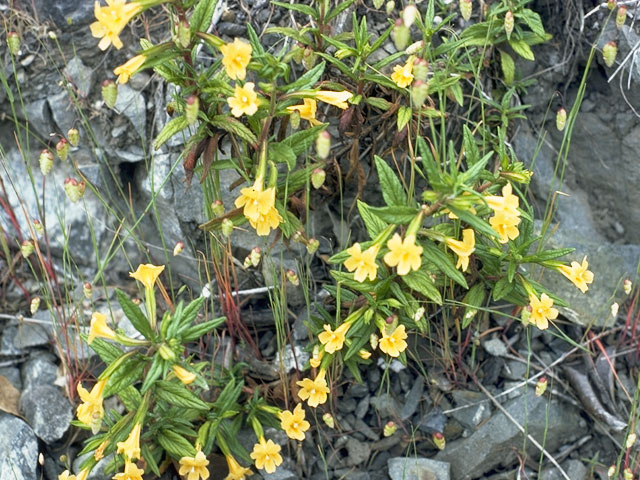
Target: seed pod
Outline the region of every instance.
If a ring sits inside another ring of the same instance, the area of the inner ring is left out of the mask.
[[[470,19],[472,12],[472,0],[460,0],[460,2],[459,6],[461,14],[464,20],[467,21]]]
[[[189,47],[191,40],[191,35],[190,26],[188,22],[184,19],[178,23],[177,29],[177,33],[176,42],[178,46],[185,49]]]
[[[312,69],[315,65],[317,61],[317,55],[311,48],[307,47],[304,52],[302,62],[304,67],[308,70]]]
[[[521,316],[521,320],[523,325],[526,326],[530,324],[531,323],[530,319],[531,315],[531,307],[532,306],[528,305],[523,308],[522,307]]]
[[[408,46],[405,52],[408,55],[413,55],[417,54],[420,50],[424,48],[424,42],[425,41],[422,40],[415,42]],[[414,71],[414,75],[415,77],[415,73]]]
[[[53,31],[49,31],[48,33],[48,37],[52,40],[57,40],[57,34]]]
[[[178,241],[175,245],[173,251],[173,255],[174,257],[179,255],[184,249],[184,242],[180,241]]]
[[[300,118],[301,120],[300,114],[298,110],[293,110],[290,114],[289,118],[289,122],[291,127],[293,130],[297,130],[299,128],[300,124]]]
[[[616,302],[615,302],[611,305],[610,310],[611,308],[611,315],[615,320],[617,316],[619,309],[619,304]]]
[[[507,37],[509,40],[514,28],[514,18],[513,14],[511,10],[508,10],[505,15],[504,26]]]
[[[290,269],[286,271],[286,277],[287,279],[292,285],[297,286],[299,285],[299,278],[297,274],[294,270]]]
[[[556,117],[556,127],[559,132],[563,131],[566,125],[567,116],[567,112],[564,108],[560,108],[557,112]]]
[[[628,467],[624,469],[623,474],[623,479],[626,480],[633,480],[634,478],[634,476],[632,470]]]
[[[628,449],[632,447],[635,443],[637,439],[637,435],[634,433],[630,433],[627,438],[626,443],[626,448]]]
[[[428,62],[424,59],[419,58],[415,60],[412,73],[415,81],[419,81],[426,82],[429,70],[429,66]]]
[[[615,0],[608,0],[607,5],[608,9],[611,10],[615,9],[617,5],[617,1]]]
[[[607,474],[608,478],[612,478],[615,476],[616,472],[616,465],[614,464],[610,466],[607,472]]]
[[[69,144],[65,138],[62,138],[56,145],[56,151],[61,161],[66,161],[69,151]]]
[[[627,15],[627,10],[626,6],[622,5],[618,8],[616,15],[616,25],[619,30],[625,23]]]
[[[39,309],[40,304],[41,300],[40,297],[35,297],[31,300],[30,305],[30,309],[31,315],[34,315]]]
[[[27,258],[34,252],[35,248],[33,240],[26,240],[22,242],[21,247],[20,246],[22,256],[26,259]]]
[[[415,22],[416,17],[419,13],[417,8],[415,4],[411,3],[404,8],[402,12],[402,17],[404,25],[409,29]]]
[[[380,9],[382,6],[384,2],[384,0],[373,0],[373,5],[375,9]]]
[[[329,155],[331,147],[331,137],[329,133],[325,130],[318,134],[316,141],[316,152],[319,158],[323,160],[327,158]],[[318,187],[311,177],[315,188],[320,188],[320,187],[324,181],[323,177]]]
[[[68,130],[67,134],[67,138],[72,147],[77,147],[79,143],[79,132],[76,128],[72,128]]]
[[[332,429],[336,428],[335,427],[335,421],[333,416],[328,412],[322,416],[322,419],[327,426]]]
[[[398,427],[396,423],[392,421],[388,421],[385,425],[383,429],[383,433],[384,437],[389,437],[391,436],[397,431]]]
[[[84,181],[79,182],[74,178],[69,177],[65,180],[64,185],[65,192],[70,200],[75,203],[81,199],[84,195],[86,185]]]
[[[377,348],[379,341],[379,337],[376,333],[372,333],[370,336],[369,342],[372,350],[374,350]]]
[[[318,250],[320,243],[317,239],[313,238],[310,238],[306,246],[307,251],[309,254],[313,254]]]
[[[112,108],[115,106],[117,98],[117,87],[115,83],[111,80],[107,79],[102,82],[101,91],[103,100],[107,107]]]
[[[413,321],[416,323],[420,322],[424,316],[426,312],[425,308],[423,307],[419,307],[413,316]]]
[[[175,353],[168,344],[164,343],[159,346],[158,352],[163,359],[171,362],[175,361],[176,357]]]
[[[547,378],[545,377],[541,377],[536,384],[535,391],[535,395],[538,397],[542,396],[545,392],[547,388],[548,384]]]
[[[34,219],[32,223],[33,223],[34,230],[35,230],[38,235],[42,235],[44,232],[44,228],[42,224],[38,219]]]
[[[40,152],[39,160],[40,170],[44,176],[48,175],[52,169],[53,165],[54,158],[52,153],[49,150],[45,149]]]
[[[253,267],[257,267],[260,263],[261,259],[261,250],[260,248],[256,246],[251,251],[249,255],[250,262]]]
[[[393,0],[389,0],[386,4],[385,6],[385,10],[387,14],[387,15],[391,15],[392,13],[395,9],[395,1]]]
[[[200,107],[199,98],[194,95],[190,95],[186,100],[185,114],[188,124],[193,125],[197,120]]]
[[[436,447],[440,450],[444,450],[446,446],[446,440],[444,436],[441,432],[434,432],[432,436],[432,440]]]
[[[92,285],[90,282],[85,282],[83,285],[83,293],[85,297],[87,300],[91,300],[93,292]]]
[[[364,360],[366,360],[370,358],[371,356],[371,352],[365,349],[360,349],[358,353],[359,356]]]
[[[11,54],[15,56],[19,54],[21,43],[20,37],[17,33],[12,31],[7,33],[7,40],[8,48]]]
[[[392,38],[395,46],[398,51],[405,50],[408,45],[410,41],[410,30],[404,24],[401,19],[397,19],[392,32]]]
[[[413,83],[411,90],[411,98],[414,109],[420,109],[423,105],[428,96],[429,90],[428,84],[423,81],[418,80]]]
[[[231,235],[234,226],[232,221],[230,219],[226,218],[222,221],[221,227],[221,231],[225,237],[229,237]]]
[[[630,279],[627,279],[624,281],[623,288],[626,295],[630,295],[632,288],[633,285]]]
[[[222,201],[220,200],[214,200],[216,201],[212,202],[211,207],[212,212],[215,217],[219,217],[223,215],[225,211],[224,205]]]

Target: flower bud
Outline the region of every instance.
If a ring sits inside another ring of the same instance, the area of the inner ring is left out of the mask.
[[[424,48],[424,42],[425,41],[422,40],[415,42],[410,45],[406,48],[405,53],[408,55],[414,55]],[[415,76],[415,70],[414,73],[414,78]]]
[[[369,342],[372,350],[374,350],[377,348],[379,340],[379,336],[375,333],[372,333],[370,336]]]
[[[294,270],[290,269],[286,271],[286,277],[287,279],[292,285],[297,286],[299,285],[299,278],[297,274]]]
[[[628,449],[632,447],[635,443],[637,439],[637,435],[634,433],[630,433],[627,438],[626,443],[626,448]]]
[[[411,90],[411,100],[414,108],[419,109],[423,106],[428,96],[429,90],[428,83],[418,80],[413,83]]]
[[[39,309],[39,308],[41,301],[40,297],[35,296],[31,301],[30,304],[30,309],[31,315],[34,315]]]
[[[361,359],[366,360],[370,358],[371,356],[371,352],[365,349],[360,349],[358,353]]]
[[[57,34],[53,31],[49,31],[48,33],[48,37],[52,40],[57,40]]]
[[[74,203],[80,200],[84,195],[86,185],[84,181],[79,182],[74,178],[69,177],[65,180],[64,185],[65,192],[70,200]]]
[[[511,10],[508,10],[505,15],[504,24],[505,31],[508,39],[510,39],[510,37],[513,31],[514,27],[514,18],[513,14]]]
[[[432,436],[432,440],[435,446],[440,450],[444,450],[446,446],[446,440],[444,436],[441,432],[434,432]]]
[[[614,319],[617,317],[619,309],[619,304],[616,302],[614,302],[611,306],[611,315]]]
[[[616,472],[616,465],[614,464],[610,466],[607,472],[607,474],[608,478],[612,478],[615,476]]]
[[[38,219],[34,219],[32,223],[33,223],[34,230],[35,230],[37,234],[42,235],[44,232],[44,228],[42,224]]]
[[[300,124],[300,119],[301,119],[299,111],[295,110],[293,111],[292,111],[289,117],[289,121],[290,125],[293,130],[297,130],[299,128]]]
[[[173,250],[173,255],[174,257],[179,255],[184,249],[184,242],[180,241],[176,243]]]
[[[331,137],[329,133],[325,130],[320,132],[316,139],[316,152],[319,158],[323,160],[329,156],[331,145]],[[315,183],[314,185],[315,189],[320,187],[315,187]]]
[[[414,322],[419,323],[417,322],[421,321],[424,316],[426,311],[424,307],[419,307],[416,311],[412,318]]]
[[[56,145],[56,150],[57,154],[61,161],[66,161],[69,151],[69,144],[65,138],[62,138]]]
[[[414,81],[419,81],[426,82],[429,70],[429,66],[428,62],[424,59],[419,58],[415,60],[412,73],[414,77]]]
[[[293,233],[292,239],[293,241],[299,243],[304,241],[304,233],[301,231],[299,230]]]
[[[633,286],[631,281],[630,279],[626,279],[624,282],[623,287],[625,294],[628,295],[631,293],[632,287]]]
[[[395,46],[398,51],[401,51],[406,49],[411,39],[410,36],[410,30],[403,24],[402,20],[398,19],[395,24],[392,31],[392,38]]]
[[[542,396],[545,392],[547,388],[548,384],[547,378],[545,377],[541,377],[536,384],[535,391],[535,395],[538,397]]]
[[[472,0],[460,0],[459,6],[461,14],[464,20],[467,21],[470,19],[472,12]]]
[[[397,321],[398,318],[397,315],[393,314],[394,315],[388,315],[390,316],[386,317],[385,321],[387,325],[390,325]]]
[[[617,5],[617,1],[615,0],[608,0],[607,5],[608,9],[611,10],[615,9]]]
[[[7,42],[10,53],[15,56],[19,54],[21,43],[20,37],[17,33],[12,31],[7,33]]]
[[[531,307],[532,306],[528,305],[524,307],[523,307],[521,311],[521,319],[523,326],[527,326],[531,323],[530,319],[531,315]]]
[[[40,152],[39,160],[40,170],[44,176],[48,175],[52,168],[54,159],[53,154],[49,150],[45,149]]]
[[[43,454],[41,453],[39,453],[38,458],[38,462],[40,466],[44,466],[45,464],[45,459]]]
[[[627,15],[627,10],[626,6],[622,5],[618,8],[616,15],[616,25],[619,30],[625,23]]]
[[[216,201],[212,202],[211,207],[212,212],[215,217],[219,217],[223,215],[225,211],[224,205],[222,201],[220,200],[214,200]]]
[[[612,41],[605,44],[602,50],[603,59],[607,67],[611,68],[614,65],[617,54],[617,43]]]
[[[79,132],[76,128],[73,128],[69,129],[67,134],[67,138],[70,144],[74,147],[78,146],[79,142]]]
[[[632,470],[628,467],[624,469],[623,474],[623,479],[626,480],[633,480],[634,478],[634,476]]]
[[[303,66],[308,70],[309,70],[314,67],[317,61],[317,55],[312,49],[307,47],[304,52],[302,63],[303,61]]]
[[[384,0],[373,0],[373,5],[375,9],[379,10],[382,6],[384,2]]]
[[[111,80],[107,79],[102,82],[101,89],[102,96],[103,100],[107,107],[112,108],[115,106],[117,98],[117,87],[115,83]]]
[[[230,219],[226,218],[222,221],[221,226],[221,230],[223,234],[226,238],[230,236],[232,232],[234,227],[233,223]]]
[[[26,240],[22,242],[21,247],[20,246],[22,256],[26,259],[27,258],[34,252],[35,248],[33,240]]]
[[[312,354],[312,356],[309,362],[310,362],[311,367],[316,368],[320,366],[323,355],[323,351],[321,350],[320,349],[318,345],[315,345]]]
[[[402,18],[404,25],[409,29],[415,22],[416,17],[419,13],[417,8],[415,4],[411,3],[404,8],[402,12]]]
[[[164,343],[159,346],[158,352],[163,359],[171,362],[175,361],[176,357],[175,353],[173,351],[169,345],[165,343]]]
[[[191,35],[190,26],[188,22],[184,19],[178,23],[177,29],[176,44],[180,47],[185,49],[189,47],[191,40]]]
[[[385,437],[389,437],[391,436],[397,431],[398,427],[396,423],[392,421],[388,421],[385,425],[383,429],[383,436]]]
[[[391,14],[395,9],[395,1],[393,0],[389,0],[386,4],[385,6],[385,10],[387,14],[387,15],[391,15]]]
[[[190,95],[186,100],[185,114],[188,124],[193,125],[197,120],[200,107],[199,98],[194,95]]]
[[[257,267],[260,263],[261,259],[261,250],[260,248],[256,246],[251,251],[249,255],[250,262],[253,267]]]
[[[83,292],[84,296],[87,300],[91,300],[93,292],[92,285],[90,282],[85,282],[83,285]]]
[[[557,112],[556,117],[556,127],[558,131],[562,132],[566,126],[567,114],[566,110],[564,108],[560,108]]]
[[[318,250],[320,244],[319,240],[318,240],[314,238],[310,238],[306,246],[307,252],[312,255],[313,254]]]
[[[322,419],[327,426],[332,429],[336,428],[335,427],[335,421],[333,416],[328,412],[322,416]]]
[[[325,182],[326,174],[325,170],[321,168],[317,168],[313,170],[311,177],[311,182],[314,188],[317,189],[321,188]]]

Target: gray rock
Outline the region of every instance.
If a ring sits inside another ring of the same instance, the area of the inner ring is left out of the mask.
[[[371,448],[370,443],[362,442],[350,436],[345,445],[348,453],[344,463],[348,466],[353,466],[364,465],[368,461],[371,454]]]
[[[9,356],[15,356],[20,355],[24,352],[15,346],[14,341],[15,336],[17,335],[18,327],[14,325],[4,327],[0,341],[0,355]]]
[[[142,93],[125,84],[118,86],[118,91],[116,103],[114,108],[117,112],[126,116],[130,121],[134,129],[142,139],[146,139],[146,101]]]
[[[448,463],[425,458],[416,458],[396,457],[388,459],[388,469],[391,480],[450,480],[450,464]]]
[[[52,386],[42,385],[40,386],[34,386],[23,391],[20,398],[20,407],[36,435],[46,443],[52,443],[62,438],[68,429],[73,416],[72,406],[64,396],[59,388]]]
[[[76,28],[80,25],[85,25],[95,20],[94,15],[93,2],[79,2],[76,0],[58,0],[54,1],[48,0],[34,0],[34,4],[39,21],[53,20],[57,27],[67,29],[71,27]]]
[[[16,389],[21,390],[22,388],[22,381],[20,371],[17,367],[0,367],[0,375],[6,378]]]
[[[33,352],[30,357],[23,365],[21,370],[22,376],[22,383],[25,390],[40,385],[53,385],[57,377],[57,367],[55,361],[55,357],[48,353],[42,352],[34,353]]]
[[[504,342],[498,338],[491,338],[483,343],[484,350],[491,355],[495,357],[500,357],[504,356],[509,352]]]
[[[573,480],[587,480],[589,472],[586,466],[579,460],[574,459],[570,459],[565,462],[563,466],[568,476]]]
[[[47,99],[41,99],[26,104],[24,108],[24,113],[29,122],[31,129],[41,137],[44,139],[48,138],[49,134],[53,132],[54,129],[52,117]]]
[[[398,403],[395,398],[388,393],[384,393],[374,397],[372,397],[370,402],[379,413],[381,417],[386,418],[395,417],[399,415],[400,409]]]
[[[0,411],[0,478],[10,480],[37,480],[37,474],[36,470],[39,453],[37,439],[29,425],[22,420],[9,414]]]
[[[114,458],[114,454],[110,454],[100,460],[93,468],[89,474],[87,480],[111,480],[113,476],[113,472],[109,473],[105,472]],[[90,452],[84,455],[78,456],[73,462],[73,470],[76,474],[81,471],[83,462],[90,457],[94,453]]]
[[[275,472],[271,473],[267,473],[262,471],[260,472],[262,476],[265,480],[298,480],[298,475],[290,470],[283,468],[277,468]]]
[[[471,429],[475,429],[478,425],[489,417],[491,413],[491,408],[489,402],[484,394],[478,392],[462,390],[454,390],[452,394],[456,408],[465,407],[467,408],[455,409],[450,415],[464,426]]]
[[[14,346],[19,349],[24,349],[31,347],[46,345],[51,341],[49,331],[42,325],[29,322],[24,322],[17,326],[16,334],[13,340]],[[43,317],[42,313],[43,313],[48,317],[49,316],[48,312],[41,312],[36,312],[38,317]]]
[[[498,412],[476,430],[473,434],[466,438],[449,442],[444,450],[439,452],[435,459],[451,463],[453,477],[458,480],[468,480],[474,478],[481,478],[484,473],[502,464],[508,465],[515,460],[515,450],[522,448],[523,442],[522,432],[502,413]],[[548,399],[544,397],[536,397],[533,389],[528,389],[527,393],[505,403],[505,408],[519,425],[526,425],[527,433],[541,443],[544,435],[546,435],[545,449],[553,451],[561,445],[572,441],[579,432],[580,418],[576,410],[553,401],[547,406]],[[540,454],[531,443],[527,441],[527,450],[532,454]]]
[[[402,420],[406,420],[412,416],[416,411],[423,394],[424,386],[424,380],[422,376],[418,376],[415,380],[415,382],[406,396],[404,400],[404,403],[400,412],[400,417]]]
[[[55,95],[48,97],[49,104],[58,132],[66,134],[67,131],[75,125],[77,118],[74,104],[68,93],[65,90]]]
[[[83,98],[87,98],[89,96],[92,87],[95,82],[95,71],[92,69],[86,66],[78,56],[74,56],[71,60],[70,59],[62,72],[67,75],[72,82],[78,95]]]
[[[276,367],[281,369],[286,372],[289,372],[296,369],[301,370],[309,360],[310,356],[309,352],[304,351],[304,349],[296,344],[294,347],[288,343],[284,349],[284,355],[279,350],[276,354]]]

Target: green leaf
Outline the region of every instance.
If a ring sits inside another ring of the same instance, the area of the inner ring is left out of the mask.
[[[494,301],[497,301],[503,299],[513,291],[514,285],[513,283],[509,282],[508,278],[503,277],[495,284],[492,295]]]
[[[265,51],[263,47],[259,37],[250,23],[246,23],[247,31],[247,35],[253,50],[253,54],[255,57],[264,55]]]
[[[289,3],[281,2],[274,0],[272,0],[271,3],[286,9],[296,11],[305,15],[309,15],[316,20],[318,19],[318,12],[313,8],[307,5],[299,3]]]
[[[544,38],[546,34],[541,18],[539,14],[529,9],[526,8],[515,14],[515,17],[522,19],[533,32],[535,34],[540,37]]]
[[[401,277],[403,282],[411,289],[422,294],[439,305],[442,305],[442,297],[434,282],[429,274],[423,270],[419,270],[417,271],[413,271],[408,274]]]
[[[162,380],[156,381],[156,387],[155,392],[158,398],[176,406],[189,409],[204,410],[209,410],[209,406],[188,390],[185,385]]]
[[[104,390],[103,394],[104,398],[114,394],[117,394],[134,383],[142,377],[144,369],[147,364],[147,360],[141,360],[138,358],[131,358],[124,361],[120,367],[114,372],[112,374]]]
[[[437,247],[436,245],[429,241],[430,242],[419,242],[423,247],[423,257],[427,260],[431,262],[448,277],[463,287],[468,289],[468,286],[463,274],[455,266],[450,256]]]
[[[142,442],[140,446],[142,455],[146,463],[149,468],[158,478],[162,476],[157,462],[159,461],[162,456],[162,451],[160,448],[156,448],[152,451],[149,446],[148,442]]]
[[[419,209],[408,206],[391,206],[387,207],[369,207],[370,211],[384,221],[390,224],[392,223],[397,224],[407,224],[411,222],[419,212]]]
[[[393,170],[383,159],[376,155],[375,157],[375,162],[383,197],[388,206],[397,205],[406,206],[407,202],[407,198],[403,186]]]
[[[465,123],[463,126],[463,143],[465,154],[465,158],[468,165],[474,165],[480,158],[480,152],[477,145],[473,134]]]
[[[388,226],[382,219],[372,213],[369,206],[365,203],[357,199],[357,204],[358,210],[362,219],[364,223],[370,238],[374,238],[383,230]]]
[[[311,88],[315,85],[322,75],[325,69],[326,63],[324,61],[319,63],[310,70],[308,71],[298,79],[292,83],[283,87],[287,92],[289,92]]]
[[[480,283],[476,283],[467,293],[461,302],[467,305],[463,318],[462,325],[463,329],[467,327],[476,315],[478,307],[481,307],[485,299],[486,291],[484,285]]]
[[[119,289],[116,289],[116,295],[119,303],[124,313],[136,330],[142,334],[146,339],[151,340],[155,337],[155,335],[150,325],[148,320],[138,305],[134,304],[124,292]]]
[[[193,326],[188,329],[182,334],[182,338],[184,342],[192,341],[197,339],[211,332],[226,321],[226,317],[220,317],[215,319]]]
[[[360,292],[371,292],[375,290],[376,286],[375,282],[367,280],[363,282],[359,282],[353,279],[353,273],[339,272],[340,271],[331,270],[330,273],[335,280],[340,283],[344,286]]]
[[[191,325],[194,321],[197,316],[205,301],[205,297],[198,297],[189,303],[184,309],[179,316],[176,321],[179,322],[178,326],[178,330],[182,331],[185,328]],[[176,317],[178,311],[176,309]],[[171,331],[171,328],[168,330]]]
[[[472,165],[473,166],[463,173],[458,177],[458,183],[463,184],[471,184],[476,178],[484,169],[489,160],[492,156],[494,152],[488,152],[485,156]]]
[[[242,123],[238,120],[228,115],[217,115],[209,119],[209,121],[212,125],[228,132],[236,135],[252,145],[257,145],[258,141],[256,137],[251,130],[250,130]]]
[[[147,372],[144,380],[140,390],[140,394],[144,394],[164,372],[165,362],[158,353],[153,358],[151,366]]]
[[[184,115],[171,120],[167,123],[161,131],[156,138],[154,142],[154,149],[158,149],[167,141],[174,135],[184,129],[188,126],[188,121]]]
[[[119,348],[112,344],[107,342],[104,340],[99,338],[95,338],[90,345],[90,346],[100,357],[106,364],[110,364],[120,357],[124,352]],[[82,334],[83,339],[87,342],[87,336]]]
[[[536,60],[532,50],[526,42],[520,39],[512,38],[508,43],[516,53],[526,60],[532,61]]]
[[[397,117],[397,130],[400,131],[406,126],[411,119],[412,115],[412,108],[409,106],[400,106],[398,110]]]
[[[384,111],[386,111],[390,108],[392,104],[388,101],[384,99],[376,97],[368,97],[365,99],[365,103],[372,106],[372,107],[380,109]]]
[[[515,63],[513,59],[509,54],[502,50],[499,50],[501,58],[501,66],[506,84],[510,85],[514,82],[515,68]]]
[[[123,389],[118,392],[118,396],[128,411],[135,411],[139,406],[142,400],[142,397],[136,388],[131,385]]]
[[[282,143],[270,143],[268,147],[268,155],[269,159],[275,163],[280,163],[285,162],[288,167],[289,172],[294,169],[296,165],[296,155],[293,150],[289,145]]]
[[[310,43],[309,39],[305,36],[297,29],[286,27],[270,27],[265,30],[265,34],[281,34],[292,38],[298,42],[307,45]]]
[[[328,15],[327,14],[325,18],[324,21],[325,24],[329,23],[332,19],[336,17],[354,3],[354,0],[347,0],[337,4],[339,5],[332,10],[331,10]]]
[[[459,209],[447,204],[447,208],[460,218],[463,221],[473,227],[476,232],[481,233],[491,238],[498,236],[497,232],[486,222],[475,215],[466,210]]]
[[[161,447],[175,459],[179,459],[186,456],[191,457],[195,457],[196,451],[190,442],[180,435],[168,429],[162,429],[157,434],[156,438]]]
[[[196,32],[204,32],[209,28],[218,0],[200,0],[196,6],[189,22],[190,24],[190,28],[192,35]]]
[[[464,98],[462,88],[459,82],[457,82],[452,85],[449,88],[450,93],[452,94],[455,100],[461,108],[464,104]]]
[[[320,132],[326,128],[327,124],[323,124],[315,126],[297,132],[280,142],[281,144],[289,146],[296,156],[306,151],[315,141]]]
[[[573,248],[564,248],[560,249],[556,249],[546,250],[536,254],[524,257],[522,261],[529,263],[535,263],[542,262],[555,259],[569,254],[574,252],[576,250]]]

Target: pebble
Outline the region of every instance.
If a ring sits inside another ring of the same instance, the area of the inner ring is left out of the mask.
[[[49,444],[61,439],[67,431],[73,418],[73,410],[71,405],[59,388],[53,386],[43,385],[38,386],[34,386],[23,391],[20,398],[20,408],[38,438]]]
[[[37,480],[36,472],[38,457],[38,443],[33,431],[26,422],[20,419],[11,415],[0,411],[0,456],[0,478],[10,480]]]
[[[388,463],[389,475],[392,480],[450,480],[451,476],[449,463],[425,458],[416,458],[396,457],[389,459]]]

